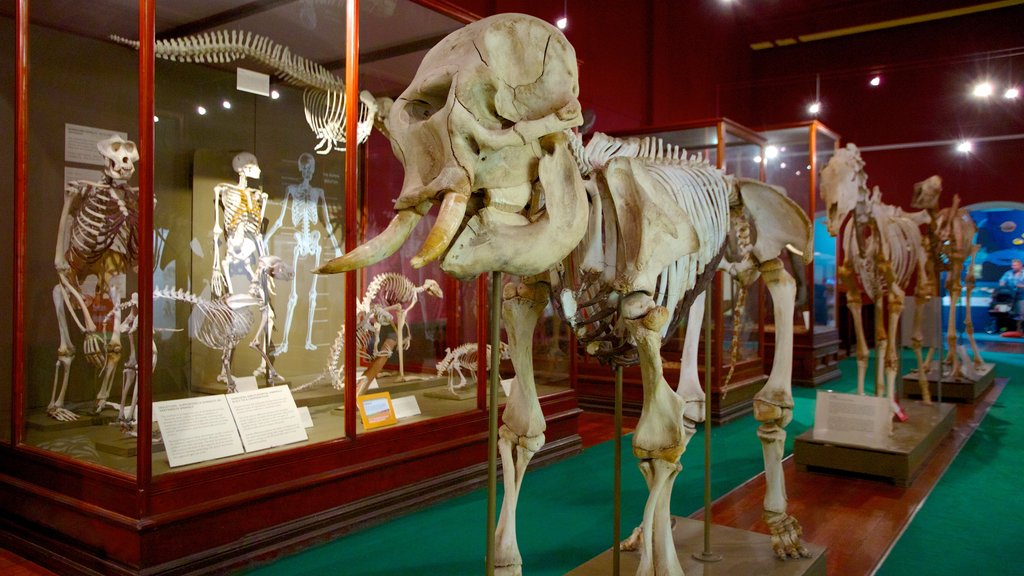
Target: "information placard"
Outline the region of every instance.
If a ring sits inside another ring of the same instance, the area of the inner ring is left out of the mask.
[[[224,395],[201,397],[157,402],[153,402],[153,412],[159,425],[170,467],[175,467],[243,453],[243,447],[233,417]]]
[[[302,424],[290,389],[286,386],[274,386],[268,388],[230,394],[226,396],[229,407],[236,423],[241,440],[246,452],[250,452],[307,440],[308,436]]]
[[[818,390],[815,411],[814,438],[823,440],[857,445],[876,446],[887,441],[892,429],[892,414],[889,401],[886,397],[866,396]]]
[[[119,135],[122,139],[127,140],[127,133],[121,131],[65,123],[65,162],[104,166],[105,161],[97,148],[97,143],[107,139],[114,135]]]

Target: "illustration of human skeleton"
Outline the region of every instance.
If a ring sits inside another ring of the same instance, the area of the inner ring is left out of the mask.
[[[272,237],[280,228],[289,210],[289,201],[292,227],[295,227],[292,265],[293,269],[298,269],[298,261],[300,257],[312,256],[315,261],[315,266],[319,268],[322,250],[320,243],[321,233],[313,228],[319,225],[319,215],[322,211],[325,230],[337,257],[341,253],[338,241],[334,234],[326,197],[322,188],[312,186],[310,182],[315,170],[315,159],[311,154],[305,153],[298,158],[298,168],[303,180],[300,184],[288,186],[281,208],[281,213],[266,235],[266,242],[268,246]],[[305,342],[305,350],[316,350],[316,346],[312,341],[312,333],[315,315],[317,296],[317,275],[312,275],[311,286],[308,295],[308,315]],[[294,310],[298,300],[296,283],[292,283],[285,319],[283,339],[277,349],[277,355],[286,353],[289,346],[289,338]]]
[[[126,275],[129,269],[137,271],[138,255],[138,189],[127,184],[134,172],[134,163],[140,159],[135,144],[115,135],[96,144],[104,162],[103,176],[100,182],[71,181],[64,188],[64,199],[58,230],[54,263],[60,282],[52,289],[60,336],[52,393],[47,412],[50,417],[63,421],[76,420],[78,415],[64,407],[71,365],[76,353],[71,340],[67,319],[68,314],[84,336],[83,348],[87,362],[100,370],[101,383],[94,407],[97,413],[106,406],[116,369],[121,357],[121,343],[106,338],[93,317],[94,310],[116,310],[126,292]],[[83,292],[83,286],[91,275],[96,279],[95,296],[89,299]]]
[[[468,382],[463,371],[467,371],[474,378],[478,365],[478,343],[467,343],[457,347],[453,350],[449,348],[445,349],[446,356],[436,365],[438,377],[447,374],[448,384],[448,391],[454,394],[456,389],[464,388]],[[500,358],[504,360],[511,359],[509,348],[506,343],[500,342]],[[488,343],[485,362],[487,371],[491,370],[491,347]],[[456,373],[460,379],[456,387],[454,379]]]
[[[763,514],[772,534],[772,545],[779,558],[807,556],[798,522],[787,514],[782,458],[787,425],[792,419],[791,379],[795,283],[779,259],[788,250],[812,256],[809,218],[780,190],[754,181],[735,179],[654,139],[616,139],[596,134],[586,148],[568,131],[581,124],[575,51],[558,29],[529,15],[501,14],[472,23],[446,37],[426,55],[411,86],[389,107],[386,130],[406,172],[393,223],[380,235],[320,269],[327,274],[368,266],[396,252],[433,202],[441,205],[435,224],[412,263],[416,268],[440,258],[442,270],[460,279],[495,270],[521,278],[504,286],[502,314],[516,376],[502,419],[498,443],[505,481],[504,500],[497,528],[495,559],[498,574],[522,574],[522,563],[516,539],[515,510],[527,464],[544,443],[545,420],[538,399],[532,364],[533,331],[553,289],[555,302],[586,350],[619,364],[640,363],[645,403],[632,443],[650,490],[640,534],[640,576],[682,574],[673,542],[669,506],[673,481],[680,469],[679,460],[704,413],[705,396],[698,382],[696,360],[704,294],[724,253],[731,220],[743,220],[754,230],[736,253],[730,269],[743,283],[765,278],[778,322],[773,372],[753,401],[768,479]],[[660,351],[663,336],[684,317],[688,320],[679,385],[673,390],[664,379]]]
[[[214,256],[212,279],[212,290],[216,297],[234,293],[232,282],[232,267],[242,266],[250,283],[256,276],[254,268],[258,259],[268,254],[263,232],[263,220],[265,215],[267,195],[263,191],[248,186],[248,178],[259,179],[261,172],[256,157],[249,152],[236,154],[231,164],[239,178],[238,183],[222,183],[214,186],[214,202],[215,216],[213,232]],[[221,258],[222,240],[224,244],[224,254]]]
[[[237,390],[231,371],[231,361],[234,349],[244,340],[258,320],[258,328],[249,346],[260,354],[269,384],[278,384],[284,380],[273,367],[267,346],[271,315],[270,302],[276,280],[290,281],[293,277],[293,271],[284,261],[275,256],[263,256],[259,260],[255,274],[246,293],[224,295],[212,300],[205,300],[185,290],[168,287],[154,291],[154,297],[189,303],[194,310],[190,323],[191,337],[210,348],[221,351],[221,371],[216,380],[225,384],[230,394]]]
[[[345,83],[321,65],[294,54],[287,48],[262,35],[238,30],[217,30],[191,36],[157,40],[155,46],[155,57],[178,62],[209,63],[225,63],[249,59],[274,70],[278,77],[290,84],[304,88],[303,100],[307,124],[319,140],[315,150],[319,154],[326,154],[334,150],[344,151],[346,134]],[[370,92],[362,91],[358,108],[357,129],[357,144],[364,142],[372,130],[377,112],[377,104]],[[110,40],[138,49],[139,42],[112,35]]]
[[[409,349],[411,344],[411,330],[408,325],[409,314],[418,302],[419,295],[424,292],[438,298],[443,298],[443,292],[436,281],[427,278],[421,286],[415,285],[412,281],[399,273],[383,273],[374,277],[369,284],[361,301],[363,306],[378,305],[394,316],[399,360],[399,378],[404,380],[404,351]]]

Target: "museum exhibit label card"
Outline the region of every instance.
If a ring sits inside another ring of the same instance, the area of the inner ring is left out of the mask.
[[[153,412],[159,425],[170,467],[175,467],[243,453],[243,447],[233,418],[224,395],[215,395],[157,402],[153,402]]]
[[[824,440],[859,445],[869,445],[873,446],[886,443],[892,428],[892,414],[889,401],[886,397],[865,396],[827,391],[818,391],[815,410],[814,438]]]
[[[308,436],[303,426],[290,389],[286,386],[274,386],[268,388],[226,395],[232,413],[246,453],[307,440]]]

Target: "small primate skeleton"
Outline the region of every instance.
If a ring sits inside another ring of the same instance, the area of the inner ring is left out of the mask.
[[[307,124],[319,140],[315,150],[319,154],[326,154],[334,150],[344,151],[346,134],[345,83],[321,65],[294,54],[287,48],[262,35],[238,30],[218,30],[191,36],[157,40],[155,46],[156,57],[178,62],[213,63],[232,62],[248,58],[274,70],[278,76],[286,82],[304,88],[303,99]],[[362,91],[359,96],[360,102],[357,123],[357,144],[365,141],[372,130],[377,113],[377,104],[370,92]],[[112,35],[110,40],[138,49],[139,42]]]
[[[438,298],[443,298],[443,292],[436,281],[427,278],[421,286],[415,285],[412,281],[399,273],[382,273],[374,277],[368,285],[362,301],[363,306],[378,304],[394,316],[399,360],[399,379],[405,379],[404,366],[404,351],[409,349],[411,345],[411,331],[408,327],[407,320],[412,309],[416,306],[420,294],[424,292]]]
[[[227,392],[232,393],[237,390],[231,371],[231,361],[234,349],[244,340],[259,319],[259,326],[249,346],[260,354],[267,369],[267,383],[275,385],[284,380],[273,368],[266,345],[268,339],[266,334],[270,329],[270,298],[274,293],[275,280],[290,281],[294,274],[288,264],[276,256],[264,256],[259,259],[254,280],[250,282],[248,292],[243,294],[228,294],[212,300],[205,300],[185,290],[168,287],[154,291],[154,297],[190,303],[194,310],[190,323],[191,337],[208,347],[221,351],[221,372],[216,379],[226,384]]]
[[[67,319],[68,314],[84,336],[83,348],[86,360],[101,371],[101,386],[96,398],[96,412],[106,406],[117,365],[121,357],[121,345],[116,342],[108,342],[99,330],[93,314],[98,313],[102,323],[105,312],[118,307],[125,292],[126,276],[129,269],[137,272],[138,256],[138,189],[127,184],[134,172],[134,163],[140,158],[135,144],[115,135],[96,144],[104,161],[103,179],[99,182],[72,181],[65,186],[54,260],[59,282],[53,289],[53,299],[57,315],[60,337],[52,393],[47,412],[50,417],[63,421],[75,420],[78,416],[64,406],[71,365],[76,352],[70,336]],[[83,285],[90,276],[96,277],[95,296],[89,301],[83,291]]]
[[[771,295],[777,324],[775,357],[769,378],[753,402],[768,480],[762,510],[778,558],[807,556],[798,521],[788,514],[782,461],[787,427],[793,416],[791,384],[795,282],[782,265],[781,254],[797,251],[807,260],[813,255],[810,219],[781,189],[730,176],[656,139],[616,139],[596,134],[585,148],[570,131],[582,124],[576,55],[565,36],[550,24],[523,14],[502,14],[480,20],[453,32],[427,53],[411,85],[387,109],[387,134],[406,172],[393,221],[383,233],[321,268],[320,273],[337,273],[372,265],[397,251],[432,204],[441,204],[435,223],[411,264],[416,268],[438,259],[444,272],[461,279],[496,270],[520,278],[504,286],[502,315],[516,377],[498,431],[505,490],[495,538],[495,574],[522,574],[514,516],[527,465],[544,444],[546,423],[539,401],[533,370],[533,332],[550,295],[587,352],[618,364],[640,364],[644,393],[643,411],[633,436],[633,448],[650,491],[636,545],[640,546],[639,576],[681,576],[669,514],[673,483],[680,469],[679,461],[704,414],[705,397],[697,377],[697,348],[705,291],[723,258],[729,258],[730,270],[744,284],[762,276]],[[664,335],[684,317],[687,324],[678,385],[674,389],[665,381],[660,349]],[[740,218],[753,230],[744,239],[732,228]]]
[[[138,374],[137,337],[139,314],[139,301],[137,292],[133,292],[130,298],[121,303],[108,313],[106,321],[111,327],[111,333],[107,348],[121,348],[121,335],[127,335],[129,344],[129,357],[124,364],[122,372],[121,403],[116,421],[120,426],[122,431],[130,435],[134,435],[137,420],[138,382]],[[157,362],[157,349],[155,339],[152,345],[152,361],[151,368],[155,369]],[[129,400],[129,391],[132,392]]]
[[[212,280],[212,288],[215,298],[234,292],[231,269],[235,265],[241,265],[245,271],[250,282],[255,278],[254,266],[258,259],[269,254],[263,234],[263,222],[266,209],[267,194],[260,190],[248,186],[248,178],[258,179],[261,173],[256,157],[249,152],[236,154],[231,164],[239,179],[237,183],[222,183],[214,186],[214,200],[215,218],[213,231],[214,257]],[[221,245],[224,241],[224,254],[221,258]]]
[[[895,412],[900,412],[895,396],[895,382],[898,363],[898,345],[896,338],[899,320],[910,283],[916,276],[915,309],[921,311],[920,305],[933,297],[934,289],[933,279],[926,269],[928,261],[920,228],[931,221],[926,212],[908,213],[897,207],[883,203],[877,185],[872,191],[867,188],[867,175],[858,149],[853,143],[837,151],[821,172],[820,192],[827,209],[827,230],[832,237],[840,235],[845,258],[838,271],[839,278],[847,288],[847,304],[853,319],[857,342],[858,394],[863,395],[869,356],[861,315],[863,292],[874,304],[876,355],[875,393],[879,396],[886,395]],[[921,367],[922,325],[920,312],[914,312],[912,346]],[[923,376],[919,381],[924,402],[930,403],[929,385]]]
[[[394,321],[392,315],[380,305],[358,302],[356,313],[356,359],[367,362],[373,362],[379,359],[386,359],[390,357],[395,345],[395,340],[388,338],[381,342],[381,331],[383,327],[392,325]],[[331,345],[327,364],[323,372],[314,380],[306,384],[293,388],[293,392],[305,390],[324,383],[330,383],[335,390],[344,389],[344,354],[345,326],[342,325]],[[370,384],[364,373],[357,382],[358,395]]]
[[[960,208],[960,198],[955,194],[951,206],[939,209],[938,203],[942,190],[942,182],[940,176],[934,175],[915,185],[912,207],[925,210],[931,218],[925,236],[929,260],[927,268],[932,279],[931,284],[937,288],[940,274],[946,272],[946,288],[949,293],[953,309],[948,316],[947,335],[948,350],[944,363],[950,363],[952,378],[962,378],[963,374],[960,358],[956,349],[956,310],[961,304],[960,299],[961,289],[965,290],[965,309],[964,326],[967,339],[972,351],[974,368],[982,368],[984,361],[974,337],[974,329],[970,311],[972,294],[975,283],[975,258],[980,247],[976,241],[978,228],[967,210]],[[934,348],[929,348],[927,359],[917,358],[919,366],[918,373],[919,380],[926,380]]]
[[[299,257],[313,256],[316,268],[320,266],[322,249],[320,244],[321,232],[312,228],[319,225],[319,216],[322,211],[325,230],[333,248],[335,257],[340,256],[341,250],[333,229],[326,197],[322,188],[312,186],[310,182],[315,171],[315,159],[313,155],[305,153],[298,158],[298,167],[303,181],[299,184],[288,185],[286,195],[282,203],[280,215],[267,233],[265,239],[268,246],[272,237],[281,227],[288,212],[290,203],[292,225],[295,229],[292,267],[297,270]],[[311,341],[316,308],[318,275],[312,275],[311,286],[308,295],[308,311],[305,350],[316,350],[317,346]],[[294,309],[298,301],[297,284],[292,282],[285,319],[283,339],[277,349],[277,356],[286,353],[289,346],[289,336],[293,318]]]
[[[478,343],[467,343],[457,347],[453,350],[449,348],[445,349],[446,356],[436,365],[438,377],[447,373],[448,385],[448,391],[454,394],[456,389],[464,388],[468,382],[462,370],[467,370],[471,377],[475,377],[478,365]],[[505,342],[500,342],[500,359],[505,360],[511,359],[509,347]],[[491,347],[488,343],[486,357],[486,370],[491,370]],[[457,372],[459,380],[457,387],[454,382],[454,376]]]

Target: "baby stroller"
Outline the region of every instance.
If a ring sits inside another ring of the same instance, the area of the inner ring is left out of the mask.
[[[991,334],[1000,334],[1007,331],[1012,331],[1017,329],[1017,324],[1016,311],[1014,307],[1016,299],[1016,288],[1009,286],[1000,286],[993,291],[988,309],[991,320],[987,332]]]

